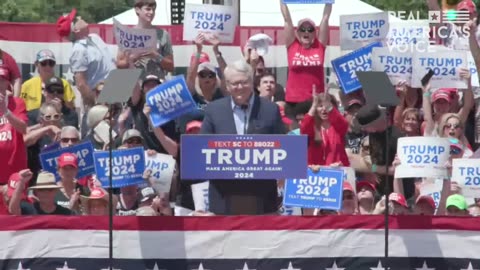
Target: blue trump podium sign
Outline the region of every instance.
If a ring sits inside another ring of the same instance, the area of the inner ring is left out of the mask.
[[[94,152],[95,165],[95,169],[98,180],[100,181],[103,187],[109,187],[109,177],[112,172],[112,188],[117,188],[132,185],[142,184],[144,182],[143,175],[145,168],[145,158],[144,150],[141,146],[136,148],[116,150],[112,151],[112,171],[110,173],[109,160],[109,151],[100,151]]]
[[[308,208],[317,208],[322,209],[337,210],[341,209],[343,192],[344,171],[341,169],[322,169],[315,173],[309,168],[307,172],[308,175],[306,179],[287,179],[285,182],[285,186],[284,205]]]
[[[331,61],[332,66],[338,78],[340,86],[345,94],[347,94],[358,90],[362,87],[357,77],[356,72],[359,71],[371,71],[371,62],[372,49],[375,47],[382,47],[382,42],[375,42],[368,45],[350,53],[335,59]]]
[[[220,179],[271,179],[302,178],[306,177],[307,159],[307,136],[274,135],[181,135],[181,179],[207,179],[211,180]]]
[[[178,117],[195,109],[196,107],[195,103],[186,84],[184,76],[178,76],[173,79],[164,83],[163,83],[147,93],[146,101],[151,110],[150,117],[154,126],[157,127],[162,125]]]
[[[288,4],[334,4],[335,2],[335,0],[283,0],[283,3]]]
[[[76,155],[78,160],[78,171],[77,178],[81,178],[92,175],[95,173],[93,154],[94,152],[93,146],[91,142],[87,141],[70,147],[62,148],[58,148],[51,151],[41,152],[39,156],[40,160],[43,170],[50,172],[54,174],[57,180],[60,180],[60,176],[58,174],[58,166],[57,161],[60,156],[64,153],[71,153]]]

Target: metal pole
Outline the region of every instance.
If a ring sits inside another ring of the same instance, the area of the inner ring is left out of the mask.
[[[391,192],[390,189],[390,176],[388,172],[389,168],[389,135],[388,122],[390,118],[389,115],[390,115],[389,111],[390,107],[386,106],[386,111],[385,116],[386,118],[387,128],[385,131],[386,155],[386,170],[385,197],[386,195],[385,204],[386,204],[385,211],[385,263],[387,264],[388,259],[389,255],[389,201],[390,203],[389,196]],[[387,265],[385,268],[388,269]]]
[[[110,122],[109,133],[109,138],[110,142],[109,143],[109,189],[108,194],[109,192],[109,263],[110,269],[114,269],[113,262],[113,190],[112,175],[113,165],[112,161],[113,157],[113,153],[112,153],[114,145],[113,138],[113,129],[112,125],[113,121],[113,104],[109,104],[109,118]]]

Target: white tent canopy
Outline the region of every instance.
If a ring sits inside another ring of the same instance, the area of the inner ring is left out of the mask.
[[[279,0],[241,0],[240,4],[241,17],[240,26],[283,26],[283,19],[279,5]],[[336,0],[330,20],[330,25],[335,26],[339,26],[341,15],[358,14],[381,12],[382,10],[365,3],[359,0]],[[307,17],[312,19],[319,24],[323,11],[324,5],[309,4],[304,5],[293,4],[289,6],[294,24],[301,19]],[[156,25],[171,25],[170,0],[161,0],[157,2],[157,12],[153,24]],[[125,25],[135,25],[137,22],[137,16],[133,8],[113,17]],[[203,0],[186,0],[187,3],[201,4]],[[103,21],[99,24],[113,24],[112,18]],[[401,21],[397,17],[390,16],[390,21]]]
[[[241,26],[284,26],[284,21],[280,9],[278,0],[241,0]],[[362,14],[379,12],[383,11],[359,0],[335,0],[335,1],[329,23],[332,26],[340,26],[340,15]],[[322,17],[324,5],[316,4],[292,4],[288,6],[295,26],[299,20],[305,18],[310,18],[318,24],[319,24]],[[390,21],[399,21],[400,19],[390,16]]]

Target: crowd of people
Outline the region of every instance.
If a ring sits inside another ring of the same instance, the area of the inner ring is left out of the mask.
[[[114,139],[116,149],[143,147],[150,153],[170,154],[179,163],[180,134],[279,134],[306,135],[308,139],[308,165],[314,171],[323,166],[354,168],[356,176],[355,187],[344,181],[342,210],[302,209],[302,215],[324,215],[339,214],[358,215],[381,214],[388,210],[392,214],[406,214],[470,216],[480,215],[480,200],[465,198],[455,179],[443,179],[443,188],[438,206],[430,195],[421,194],[420,188],[425,179],[392,179],[400,160],[396,156],[398,138],[408,136],[446,137],[450,139],[450,159],[471,157],[478,146],[475,141],[474,94],[470,83],[467,89],[442,88],[433,90],[428,84],[421,88],[413,88],[403,81],[396,86],[400,104],[393,109],[388,120],[383,108],[367,103],[362,90],[347,94],[334,95],[325,82],[324,58],[329,36],[329,21],[333,5],[326,3],[319,27],[310,19],[302,19],[294,26],[288,6],[279,0],[280,9],[285,22],[285,42],[288,58],[288,75],[285,87],[276,82],[276,77],[265,65],[263,53],[246,46],[241,60],[229,63],[223,59],[219,39],[214,36],[199,34],[194,42],[196,49],[185,77],[187,85],[196,104],[195,110],[159,127],[153,127],[149,116],[151,109],[146,103],[146,94],[166,80],[166,75],[174,71],[173,51],[169,33],[152,25],[157,6],[154,0],[135,0],[135,10],[138,17],[137,29],[156,29],[159,44],[158,49],[140,54],[120,50],[115,57],[99,36],[89,32],[89,25],[74,10],[57,20],[57,33],[73,43],[70,65],[80,97],[75,96],[71,84],[54,74],[55,54],[49,50],[38,51],[35,64],[38,75],[22,83],[17,63],[6,51],[0,50],[0,163],[5,166],[0,172],[0,213],[6,215],[108,215],[109,191],[93,176],[78,178],[78,157],[71,153],[64,153],[57,159],[59,180],[53,174],[42,170],[38,154],[55,145],[65,148],[89,140],[97,151],[109,149],[109,142],[94,130],[100,125],[112,126],[118,136]],[[177,169],[169,192],[159,192],[152,187],[148,170],[144,173],[145,185],[124,187],[113,190],[114,215],[174,215],[172,204],[194,210],[191,215],[279,215],[285,179],[266,181],[247,181],[233,180],[209,181],[209,209],[195,209],[191,186],[200,182],[181,180]],[[111,107],[96,101],[110,72],[117,69],[136,68],[142,70],[141,78],[127,103]],[[476,8],[472,0],[463,0],[457,7],[469,10],[471,18],[469,24],[471,33],[476,33]],[[470,35],[469,46],[476,64],[480,68],[480,48],[475,35]],[[77,112],[74,100],[81,97],[83,105],[82,113]],[[463,79],[472,80],[468,70],[461,70],[460,75]],[[386,185],[394,188],[386,204]],[[204,46],[212,46],[214,55],[207,55]],[[218,67],[209,60],[214,57]],[[451,171],[451,163],[445,165]]]

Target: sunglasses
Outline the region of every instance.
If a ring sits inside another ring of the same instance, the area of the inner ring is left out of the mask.
[[[298,30],[300,31],[298,32],[307,33],[305,32],[312,33],[316,30],[312,27],[302,27]]]
[[[353,200],[354,199],[354,195],[352,194],[344,194],[343,197],[344,200]]]
[[[198,75],[199,77],[203,79],[205,78],[209,78],[211,79],[216,77],[216,74],[212,72],[200,72]]]
[[[40,65],[43,67],[47,66],[47,65],[51,67],[55,66],[56,62],[55,64],[55,61],[49,60],[44,61],[40,62]]]
[[[62,117],[61,116],[60,114],[55,114],[51,115],[45,115],[42,117],[45,121],[58,120]]]
[[[61,138],[61,142],[64,143],[69,143],[67,142],[75,143],[79,142],[79,138]]]
[[[64,94],[64,90],[61,88],[60,88],[53,86],[54,87],[50,87],[45,89],[48,93],[53,94],[63,95]]]
[[[445,127],[447,129],[458,129],[462,127],[458,124],[446,124]]]
[[[142,144],[142,140],[140,138],[134,137],[135,138],[130,138],[127,140],[126,141],[127,144]]]

